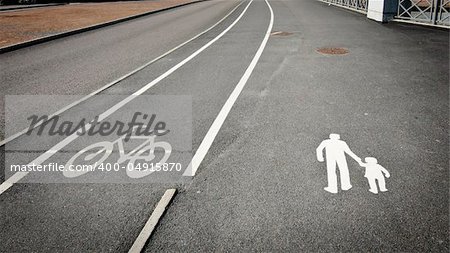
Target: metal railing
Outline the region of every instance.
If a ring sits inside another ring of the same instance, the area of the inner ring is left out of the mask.
[[[396,18],[415,22],[432,24],[437,25],[450,26],[450,0],[399,0],[398,9]]]
[[[368,0],[321,0],[321,1],[333,4],[340,6],[347,7],[347,8],[356,10],[362,12],[367,12],[368,2]]]

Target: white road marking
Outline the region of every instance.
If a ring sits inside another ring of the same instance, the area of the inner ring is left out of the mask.
[[[131,253],[140,253],[144,247],[147,241],[151,235],[156,226],[176,192],[176,189],[168,189],[164,194],[152,213],[150,217],[146,223],[130,249],[128,252]]]
[[[271,7],[267,0],[265,1],[269,8],[271,15],[270,23],[264,38],[258,50],[250,64],[221,110],[204,138],[192,160],[183,176],[194,176],[199,166],[210,147],[222,125],[248,80],[256,65],[266,45],[272,29],[274,17],[272,8]],[[129,252],[130,253],[140,253],[144,247],[147,241],[150,237],[159,220],[166,208],[176,190],[172,189],[172,196],[168,197],[164,200],[164,204],[160,207],[160,205],[166,194],[171,194],[166,192],[139,235]]]
[[[264,38],[260,46],[253,59],[233,91],[227,100],[216,118],[202,141],[198,149],[193,157],[191,162],[186,170],[183,175],[186,176],[195,176],[197,170],[206,155],[219,131],[222,126],[232,107],[246,84],[256,65],[259,59],[263,52],[269,38],[273,26],[274,16],[273,11],[271,6],[267,0],[265,1],[270,11],[271,16],[269,25]]]
[[[246,7],[242,12],[233,22],[230,26],[229,26],[217,36],[202,47],[186,58],[161,75],[157,78],[115,105],[110,108],[98,116],[98,121],[102,121],[138,96],[142,94],[168,76],[187,63],[222,37],[231,29],[235,26],[237,22],[241,19],[246,12],[253,1],[254,0],[250,0]],[[63,140],[41,155],[31,162],[30,161],[29,165],[39,165],[41,164],[67,145],[69,144],[80,136],[78,132],[76,132]],[[13,184],[18,182],[22,178],[26,176],[29,172],[21,172],[15,174],[0,185],[0,194],[1,194],[11,187]],[[92,124],[86,124],[84,129],[89,129]]]
[[[114,80],[100,88],[80,99],[62,108],[56,112],[48,116],[48,118],[52,118],[52,117],[60,114],[92,97],[127,78],[131,76],[159,60],[163,58],[189,43],[201,36],[209,31],[214,28],[222,22],[229,16],[240,6],[245,2],[242,1],[225,16],[220,20],[216,23],[207,29],[188,40],[170,50],[154,59],[137,68],[126,74]],[[0,141],[0,147],[11,141],[19,137],[29,131],[29,127]],[[41,121],[33,126],[33,129],[42,125],[45,121]]]

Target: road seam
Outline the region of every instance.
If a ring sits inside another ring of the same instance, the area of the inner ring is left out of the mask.
[[[153,211],[151,215],[138,236],[134,242],[132,246],[128,252],[131,253],[140,253],[144,247],[146,243],[152,234],[162,216],[168,207],[168,206],[176,193],[176,189],[167,189],[164,194]]]
[[[62,113],[81,103],[114,85],[133,75],[138,72],[152,64],[158,61],[177,50],[201,36],[208,32],[214,28],[222,22],[234,12],[237,8],[243,4],[243,0],[225,16],[220,20],[216,23],[207,29],[188,40],[182,43],[163,54],[139,67],[124,75],[112,81],[100,88],[80,99],[62,108],[56,112],[47,116],[49,119]],[[29,128],[26,128],[17,133],[10,136],[1,141],[0,142],[0,147],[13,140],[21,136],[30,130]],[[47,121],[39,121],[37,124],[33,125],[32,129],[37,128]]]
[[[203,51],[209,47],[223,36],[236,25],[236,24],[244,15],[251,4],[255,0],[250,0],[246,7],[233,23],[213,39],[192,54],[146,85],[126,98],[99,115],[97,119],[98,122],[102,121],[131,101],[167,77],[181,67],[190,61]],[[79,130],[58,143],[28,164],[31,165],[40,165],[60,150],[80,136]],[[28,174],[30,172],[18,172],[3,182],[0,186],[0,195]],[[92,123],[86,124],[84,129],[89,129]]]
[[[264,38],[253,59],[233,91],[223,106],[221,110],[212,124],[193,157],[191,161],[183,175],[184,176],[189,176],[194,177],[201,163],[206,155],[219,131],[233,106],[246,84],[256,65],[259,59],[263,52],[268,40],[273,27],[274,16],[272,8],[267,0],[265,1],[270,11],[271,17],[269,25]]]
[[[0,54],[35,45],[65,37],[89,31],[123,22],[135,19],[149,15],[161,12],[188,5],[205,1],[210,1],[208,0],[198,0],[196,1],[182,4],[161,9],[155,10],[150,11],[139,14],[117,19],[94,25],[68,31],[55,34],[15,44],[9,46],[1,47],[0,50]]]

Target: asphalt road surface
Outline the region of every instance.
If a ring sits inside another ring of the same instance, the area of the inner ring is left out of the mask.
[[[6,95],[85,95],[126,74],[224,19],[207,32],[166,56],[100,93],[102,97],[93,97],[61,114],[62,118],[76,122],[81,118],[92,118],[118,105],[131,94],[142,90],[141,95],[187,95],[191,102],[192,124],[185,127],[191,134],[192,155],[203,149],[204,138],[214,131],[213,141],[194,176],[175,181],[155,183],[25,183],[34,173],[27,174],[0,194],[0,252],[124,252],[128,251],[167,188],[176,188],[178,192],[144,249],[145,252],[373,252],[449,252],[449,176],[448,172],[449,84],[449,31],[396,23],[380,24],[369,20],[364,16],[313,0],[295,1],[230,1],[212,0],[175,9],[150,16],[0,55],[2,105]],[[323,189],[327,184],[327,165],[316,160],[316,149],[332,133],[338,133],[357,156],[374,158],[392,174],[386,181],[388,192],[371,193],[362,167],[347,155],[347,160],[353,189],[332,194]],[[19,158],[26,163],[52,153],[46,161],[65,163],[67,158],[98,138],[80,138],[53,152],[55,146],[66,141],[64,136],[39,137],[24,135],[3,146],[1,162],[7,164],[5,150],[19,151],[29,146],[34,150]],[[342,47],[349,51],[344,55],[324,55],[315,50],[323,47]],[[224,105],[228,105],[239,83],[244,85],[226,118],[221,117]],[[177,101],[168,100],[162,109],[177,105]],[[17,125],[26,124],[26,118],[18,114]],[[3,187],[9,182],[3,173],[0,178]],[[174,148],[173,155],[183,154],[184,150]],[[104,140],[114,141],[115,136],[105,136]],[[141,102],[143,111],[150,106]],[[51,112],[55,107],[43,108]],[[215,127],[222,118],[223,124]]]

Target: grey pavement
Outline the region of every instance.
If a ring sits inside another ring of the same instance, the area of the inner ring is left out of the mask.
[[[364,16],[312,0],[296,1],[270,1],[275,14],[273,31],[289,31],[287,36],[272,35],[259,62],[192,181],[163,184],[16,184],[0,196],[0,252],[124,252],[128,250],[165,189],[175,186],[179,191],[144,250],[149,252],[449,252],[448,197],[449,31],[395,23],[381,24],[368,20]],[[86,94],[113,78],[158,55],[216,22],[235,6],[239,1],[207,1],[140,19],[1,55],[7,69],[0,89],[8,94]],[[253,1],[245,15],[227,34],[191,61],[147,91],[144,95],[188,95],[192,97],[192,146],[195,151],[256,52],[269,24],[269,10],[264,0]],[[331,133],[339,133],[359,157],[375,157],[392,175],[387,181],[388,192],[375,195],[369,191],[363,168],[348,158],[353,189],[333,195],[323,190],[326,185],[326,165],[316,160],[315,148]],[[106,95],[128,95],[154,79],[201,47],[230,25],[243,9],[242,5],[229,18],[208,33],[102,93]],[[112,96],[110,101],[89,100],[82,106],[67,111],[62,117],[69,119],[92,116],[119,102]],[[38,145],[44,150],[61,141],[61,137],[42,139],[24,136],[14,141],[11,146]],[[322,47],[344,47],[350,51],[345,55],[322,55],[315,50]],[[49,66],[39,64],[39,57],[48,57]],[[59,70],[49,72],[53,65]]]
[[[271,38],[257,68],[218,136],[194,181],[175,200],[147,247],[147,252],[372,252],[448,252],[448,238],[448,32],[413,26],[394,24],[383,25],[367,20],[364,16],[313,1],[271,1],[275,15],[274,30],[292,32],[292,36]],[[355,153],[362,157],[373,156],[392,173],[387,182],[389,192],[377,195],[370,193],[362,168],[355,162],[349,161],[353,189],[334,195],[322,190],[326,185],[326,166],[316,161],[315,148],[332,132],[340,133]],[[349,49],[349,54],[344,56],[323,56],[314,51],[320,47],[344,47]],[[268,19],[268,8],[249,18],[256,19],[263,15]],[[253,8],[264,4],[258,1]]]

